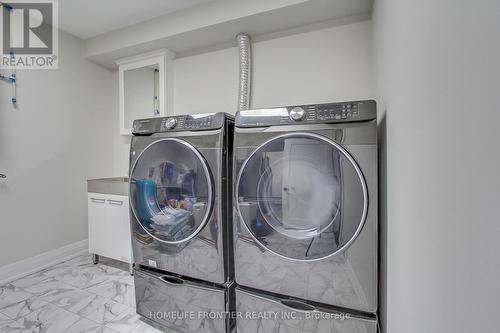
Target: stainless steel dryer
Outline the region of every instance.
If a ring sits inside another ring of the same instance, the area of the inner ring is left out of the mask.
[[[139,266],[135,274],[137,311],[147,318],[152,313],[169,313],[173,311],[203,312],[232,310],[233,255],[230,203],[231,199],[231,166],[232,138],[234,122],[233,117],[222,113],[212,113],[138,120],[134,121],[130,155],[130,212],[134,261]],[[229,322],[224,320],[191,320],[175,317],[155,316],[152,321],[183,332],[225,332],[229,330]]]
[[[249,303],[258,307],[264,304],[281,304],[283,310],[293,308],[299,311],[324,308],[330,306],[354,311],[358,315],[366,315],[367,323],[358,320],[359,332],[372,332],[376,324],[374,317],[377,307],[377,168],[376,105],[374,100],[316,105],[306,105],[237,112],[235,123],[234,154],[234,192],[233,205],[235,224],[235,280],[239,286],[237,292],[237,308],[249,312]]]

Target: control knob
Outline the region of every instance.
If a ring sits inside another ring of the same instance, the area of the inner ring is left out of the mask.
[[[168,118],[166,122],[165,123],[166,128],[171,129],[175,128],[175,127],[177,124],[177,119],[175,118]]]
[[[290,119],[295,120],[293,121],[298,121],[302,120],[305,114],[305,110],[303,108],[299,107],[294,107],[294,108],[290,110],[289,115]]]

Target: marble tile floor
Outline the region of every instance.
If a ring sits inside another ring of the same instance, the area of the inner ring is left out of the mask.
[[[140,320],[135,310],[134,282],[128,271],[128,265],[103,258],[99,264],[94,265],[90,255],[83,255],[17,280],[0,287],[0,333],[84,333],[152,333],[161,332]]]

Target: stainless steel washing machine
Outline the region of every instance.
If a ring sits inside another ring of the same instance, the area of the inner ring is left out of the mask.
[[[234,186],[233,207],[235,223],[235,279],[238,285],[237,308],[249,311],[249,303],[259,307],[263,299],[276,306],[276,300],[287,309],[297,307],[297,311],[306,311],[312,307],[319,308],[332,307],[352,311],[371,322],[372,328],[377,307],[377,264],[378,260],[377,207],[377,138],[376,103],[372,101],[353,102],[298,106],[242,111],[236,114],[234,145]],[[256,297],[253,303],[247,299]]]
[[[231,216],[231,160],[234,117],[221,113],[211,113],[138,120],[134,121],[130,155],[130,175],[129,180],[130,212],[134,260],[138,267],[135,276],[137,311],[148,319],[182,332],[228,332],[230,324],[227,320],[181,320],[177,317],[158,316],[158,312],[173,311],[186,311],[194,313],[216,311],[232,311],[234,297],[231,291],[234,273]],[[153,319],[147,317],[155,314]]]

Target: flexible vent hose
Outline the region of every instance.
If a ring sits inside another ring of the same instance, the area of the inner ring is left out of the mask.
[[[239,88],[238,107],[238,111],[245,110],[249,109],[250,103],[250,91],[251,69],[251,55],[250,38],[248,34],[244,33],[239,33],[236,38],[238,44],[239,52]]]

